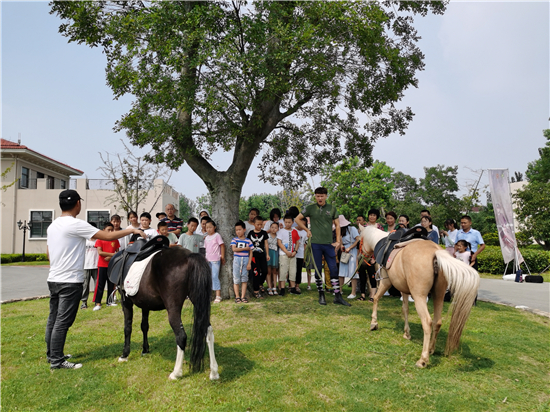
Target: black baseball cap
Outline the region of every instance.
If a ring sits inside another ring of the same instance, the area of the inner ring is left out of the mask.
[[[76,201],[81,200],[82,200],[77,191],[68,189],[70,190],[65,190],[60,193],[59,196],[59,201],[61,202],[72,203],[76,203]]]

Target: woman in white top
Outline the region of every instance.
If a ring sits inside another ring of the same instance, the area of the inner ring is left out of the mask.
[[[349,260],[345,263],[340,260],[339,267],[339,278],[340,286],[342,286],[346,277],[351,278],[352,276],[352,292],[348,297],[348,299],[354,299],[356,296],[357,281],[358,275],[354,273],[357,266],[357,246],[360,240],[360,236],[356,227],[351,226],[350,222],[341,215],[339,217],[339,222],[341,233],[341,251],[351,254]]]
[[[454,245],[455,245],[458,233],[458,229],[456,227],[456,222],[452,219],[447,219],[444,224],[444,225],[447,230],[441,230],[441,237],[443,238],[447,252],[454,256],[455,250]]]

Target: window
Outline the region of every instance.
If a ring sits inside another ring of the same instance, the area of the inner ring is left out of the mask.
[[[29,178],[30,172],[28,168],[24,167],[22,167],[21,172],[21,176],[19,188],[28,188],[29,186]]]
[[[37,179],[41,179],[45,177],[44,173],[41,172],[37,172]]]
[[[51,176],[47,176],[46,187],[46,189],[54,189],[55,187],[55,178]]]
[[[47,229],[52,222],[53,218],[53,210],[45,211],[32,211],[31,209],[30,214],[31,216],[29,225],[30,227],[30,238],[47,238]]]
[[[110,213],[107,209],[107,211],[96,211],[91,210],[87,211],[87,221],[95,223],[99,229],[103,229],[103,224],[110,221]]]
[[[60,189],[66,189],[66,181],[64,180],[60,180]]]

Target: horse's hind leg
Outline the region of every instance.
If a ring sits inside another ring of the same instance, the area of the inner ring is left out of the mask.
[[[374,300],[373,305],[373,309],[370,328],[371,331],[379,329],[378,328],[377,315],[377,311],[378,301],[391,286],[391,281],[387,278],[383,278],[380,282],[376,293],[373,299]]]
[[[409,322],[408,323],[409,308],[408,295],[406,294],[402,294],[402,310],[404,318],[405,325],[404,326],[404,333],[403,337],[406,339],[410,340],[411,339]]]
[[[123,362],[127,361],[130,351],[130,344],[132,331],[133,311],[133,304],[129,298],[125,297],[122,301],[122,306],[124,317],[124,329],[125,341],[124,346],[123,353],[121,357],[118,358],[119,362]]]
[[[436,340],[442,324],[442,313],[444,301],[445,291],[446,293],[447,282],[440,282],[438,278],[435,284],[435,286],[432,291],[432,299],[434,307],[433,330],[429,349],[429,353],[433,354],[435,350]]]
[[[214,338],[213,329],[211,325],[208,328],[206,340],[208,347],[209,351],[210,363],[210,379],[215,380],[219,379],[218,366],[217,362],[215,358],[214,347]]]
[[[177,347],[177,352],[176,361],[173,372],[169,376],[170,379],[175,380],[179,378],[183,375],[182,368],[183,363],[184,359],[184,351],[186,346],[187,336],[183,327],[181,319],[181,311],[182,307],[180,307],[172,310],[168,310],[169,322],[172,328],[175,335]]]
[[[432,320],[429,313],[426,300],[426,297],[417,296],[414,300],[417,312],[421,320],[423,330],[424,334],[422,354],[421,353],[421,358],[417,361],[416,366],[422,368],[426,367],[429,361],[429,350],[430,338],[432,330]]]
[[[142,355],[150,353],[148,341],[149,320],[149,310],[147,309],[142,309],[142,317],[141,328],[143,335],[143,344]]]

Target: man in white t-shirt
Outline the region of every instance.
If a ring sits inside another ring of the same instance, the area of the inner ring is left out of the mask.
[[[50,292],[50,311],[46,328],[45,340],[47,345],[47,357],[52,369],[79,369],[83,364],[69,362],[70,355],[64,355],[64,346],[68,330],[75,320],[83,289],[86,240],[91,239],[97,239],[110,241],[132,234],[138,234],[143,236],[143,232],[137,229],[128,229],[115,232],[101,231],[84,221],[76,218],[81,210],[81,198],[75,190],[63,190],[59,196],[59,202],[62,213],[47,229],[47,252],[50,263],[49,275],[47,281]]]

